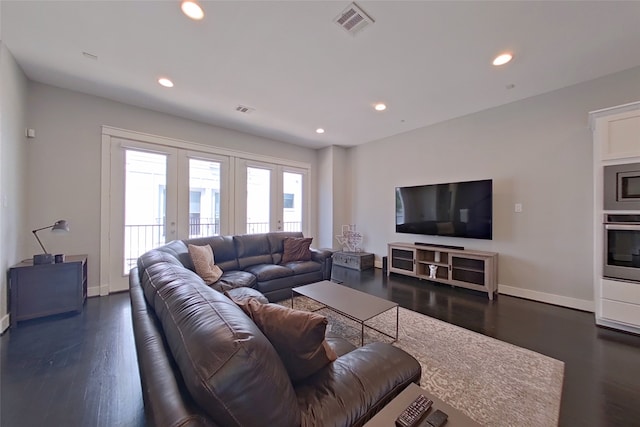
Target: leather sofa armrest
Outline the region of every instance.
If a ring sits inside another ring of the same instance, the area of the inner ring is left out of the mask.
[[[311,255],[313,261],[322,262],[328,258],[331,258],[333,254],[333,251],[329,249],[318,249],[310,248]]]
[[[330,280],[331,276],[332,268],[332,259],[333,251],[329,249],[318,249],[310,248],[312,261],[316,261],[322,264],[323,278],[325,280]]]

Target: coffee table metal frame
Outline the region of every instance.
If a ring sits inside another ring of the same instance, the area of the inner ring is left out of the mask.
[[[361,347],[364,343],[364,330],[365,326],[396,341],[398,340],[399,311],[399,304],[326,280],[308,285],[292,288],[291,303],[291,307],[294,308],[294,294],[304,296],[324,306],[314,310],[313,312],[321,310],[325,307],[339,314],[361,324]],[[396,327],[395,336],[389,334],[365,323],[367,321],[381,314],[396,307]]]

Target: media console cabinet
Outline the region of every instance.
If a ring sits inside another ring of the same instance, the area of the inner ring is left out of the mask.
[[[488,252],[472,250],[457,249],[435,246],[418,245],[409,243],[388,243],[388,264],[387,274],[396,273],[455,286],[486,292],[491,301],[497,290],[498,253]]]

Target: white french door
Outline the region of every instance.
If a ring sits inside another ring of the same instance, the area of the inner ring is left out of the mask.
[[[102,140],[101,203],[102,207],[100,257],[100,294],[128,290],[128,273],[142,253],[172,240],[207,236],[265,232],[270,231],[300,231],[309,235],[309,164],[282,160],[130,131],[103,126]]]
[[[236,234],[250,234],[274,231],[301,231],[308,234],[308,192],[307,187],[308,171],[304,169],[242,159],[237,159],[236,176]]]
[[[128,276],[130,269],[136,265],[137,258],[145,252],[172,240],[215,235],[229,229],[228,223],[228,192],[225,185],[226,181],[228,160],[221,156],[128,140],[116,140],[111,146],[111,184],[109,293],[128,289]]]
[[[177,208],[177,150],[173,148],[127,140],[115,140],[111,145],[110,204],[109,223],[110,221],[109,246],[109,292],[128,290],[128,272],[134,266],[139,255],[152,248],[176,238]]]

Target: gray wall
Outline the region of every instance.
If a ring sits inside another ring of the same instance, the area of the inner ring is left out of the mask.
[[[466,248],[499,252],[499,283],[501,292],[589,310],[593,310],[593,205],[592,138],[588,123],[588,111],[640,100],[640,68],[637,68],[506,105],[349,149],[350,165],[353,169],[351,206],[354,222],[365,237],[367,251],[376,253],[377,258],[387,253],[387,243],[397,241],[413,242],[417,241],[466,246]],[[494,179],[494,235],[491,241],[397,234],[394,227],[394,188],[398,186],[481,179]],[[514,213],[514,203],[523,203],[523,213]]]
[[[8,326],[7,305],[7,281],[6,274],[7,268],[21,260],[25,256],[23,245],[24,240],[34,238],[25,226],[25,214],[26,210],[24,193],[27,189],[25,183],[27,166],[26,157],[26,140],[24,133],[26,126],[26,108],[27,80],[22,71],[5,45],[0,40],[0,268],[3,273],[0,277],[0,332]]]
[[[54,253],[78,254],[85,253],[89,255],[89,287],[99,287],[100,214],[101,125],[105,125],[229,149],[308,163],[312,165],[310,177],[315,183],[316,150],[309,149],[200,123],[104,99],[30,81],[28,95],[28,110],[29,126],[35,128],[37,137],[28,143],[28,162],[31,172],[28,184],[28,208],[26,222],[28,230],[50,224],[59,219],[68,219],[72,232],[62,235],[45,234],[43,240],[47,249]],[[37,242],[31,237],[27,242],[27,254],[35,253],[38,249]],[[312,211],[310,231],[315,234],[315,213]],[[311,193],[311,204],[315,207],[317,198]]]
[[[72,232],[67,236],[47,236],[56,253],[88,253],[93,262],[90,268],[90,286],[98,286],[100,203],[100,126],[106,125],[312,164],[312,207],[312,230],[315,235],[317,215],[331,215],[331,221],[322,220],[322,235],[315,241],[335,245],[334,236],[342,223],[355,223],[364,236],[364,248],[380,257],[386,254],[387,243],[394,241],[421,241],[461,245],[475,249],[500,252],[499,278],[500,292],[586,309],[592,309],[593,291],[591,247],[593,243],[592,216],[592,143],[587,117],[589,111],[640,100],[640,68],[628,71],[353,148],[317,151],[240,133],[38,83],[29,83],[27,107],[29,126],[36,129],[37,138],[28,142],[29,179],[27,208],[18,212],[27,217],[23,225],[21,218],[3,219],[4,224],[18,224],[27,246],[20,256],[27,256],[39,250],[28,230],[61,218],[71,220]],[[494,178],[494,237],[492,241],[466,240],[395,234],[394,229],[394,186],[485,178]],[[329,192],[332,208],[327,212],[319,204]],[[523,203],[524,213],[513,213],[513,203]],[[9,162],[2,157],[3,166]]]

